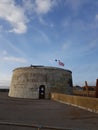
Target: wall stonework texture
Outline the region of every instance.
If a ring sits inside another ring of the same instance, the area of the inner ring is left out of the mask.
[[[53,92],[58,92],[68,94],[72,94],[72,72],[69,70],[67,70],[55,67],[36,66],[29,66],[31,67],[26,67],[16,68],[13,72],[11,84],[9,94],[10,98],[11,97],[28,98],[39,99],[39,90],[40,86],[44,86],[45,88],[45,97],[46,99],[50,97],[50,93]]]

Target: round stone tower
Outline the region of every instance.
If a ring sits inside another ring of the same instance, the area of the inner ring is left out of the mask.
[[[55,67],[39,66],[35,66],[31,65],[30,67],[26,67],[16,68],[17,69],[13,70],[13,74],[10,88],[9,95],[11,97],[27,98],[40,99],[46,99],[50,97],[50,93],[52,92],[56,92],[68,94],[72,94],[72,72],[69,70],[67,70]]]

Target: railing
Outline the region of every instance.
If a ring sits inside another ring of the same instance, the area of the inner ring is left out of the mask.
[[[8,122],[0,122],[0,127],[1,125],[3,126],[9,126],[13,127],[11,126],[22,128],[22,127],[27,128],[32,128],[33,129],[34,128],[38,130],[73,130],[71,128],[67,128],[55,127],[45,126],[32,124],[31,125],[29,124],[16,123]],[[8,127],[7,128],[7,130],[9,130]],[[11,130],[12,130],[12,129],[11,128]],[[14,128],[14,130],[15,130],[15,129]],[[19,130],[20,130],[20,129],[19,128]]]

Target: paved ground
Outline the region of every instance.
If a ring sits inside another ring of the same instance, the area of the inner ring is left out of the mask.
[[[72,130],[98,130],[98,114],[97,114],[80,109],[76,107],[73,107],[69,105],[67,105],[50,100],[39,100],[25,99],[21,99],[9,98],[6,94],[0,93],[0,122],[7,122],[20,123],[33,124],[38,125],[42,125],[54,127],[72,128]],[[1,126],[0,124],[0,130],[31,130],[31,129],[15,127],[14,128],[9,126]]]

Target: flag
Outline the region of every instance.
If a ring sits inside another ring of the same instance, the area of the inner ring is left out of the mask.
[[[64,63],[59,60],[58,59],[58,64],[62,66],[64,66]]]
[[[64,63],[59,60],[55,59],[56,63],[57,61],[60,66],[64,66]]]

